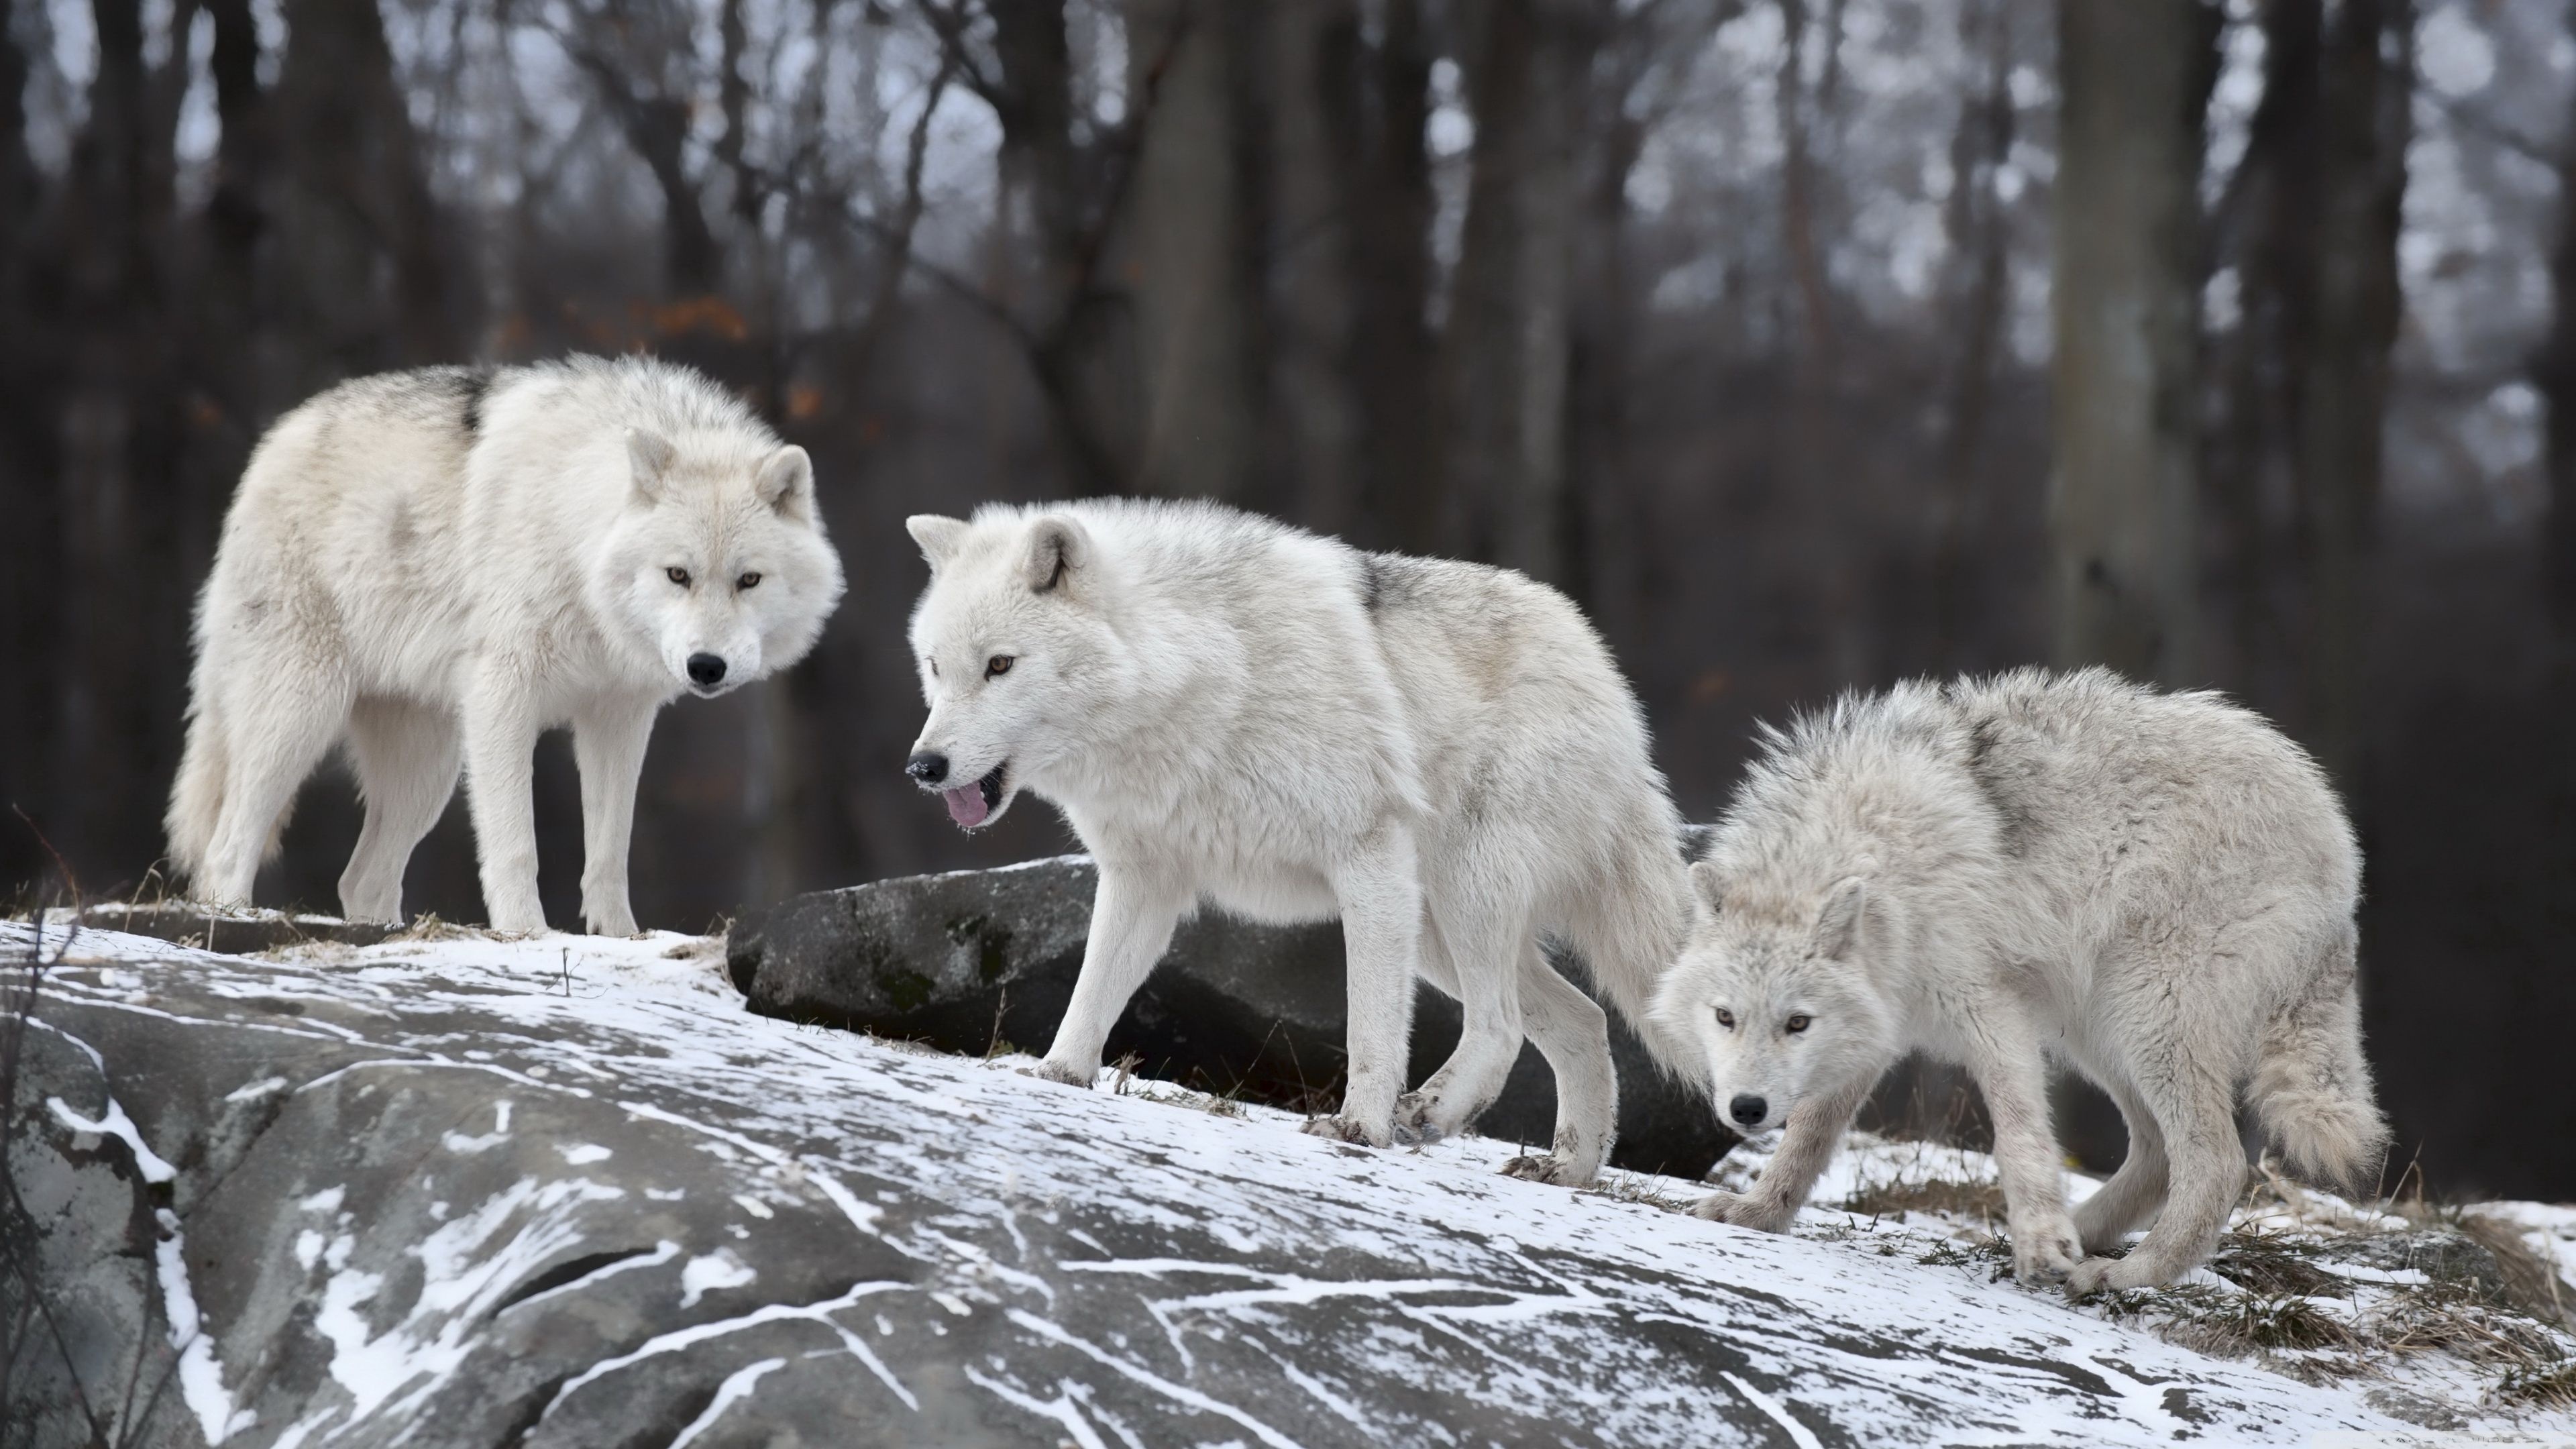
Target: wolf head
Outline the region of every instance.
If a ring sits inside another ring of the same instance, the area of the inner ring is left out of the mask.
[[[593,593],[680,687],[709,698],[787,667],[807,653],[842,594],[843,578],[837,555],[826,540],[815,503],[810,460],[801,447],[765,447],[735,433],[673,439],[634,429],[625,438],[632,489],[594,554]]]
[[[1868,962],[1876,911],[1863,878],[1847,877],[1817,899],[1783,909],[1730,909],[1719,869],[1706,861],[1693,865],[1695,921],[1683,954],[1659,985],[1648,1015],[1673,1062],[1700,1080],[1722,1120],[1745,1134],[1777,1129],[1807,1096],[1843,1087],[1860,1071],[1874,1078],[1896,1051],[1895,1015],[1876,986]]]
[[[912,516],[906,525],[930,564],[933,575],[911,618],[910,638],[929,714],[905,770],[923,789],[940,792],[956,825],[972,831],[1002,817],[1023,786],[1072,761],[1103,722],[1133,700],[1126,684],[1128,649],[1110,622],[1108,564],[1081,520],[1064,514],[986,508],[972,522],[934,515]]]

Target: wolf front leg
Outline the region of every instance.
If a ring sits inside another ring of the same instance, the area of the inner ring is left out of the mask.
[[[534,709],[534,680],[511,663],[498,661],[481,666],[466,692],[462,712],[470,812],[475,831],[482,883],[491,929],[507,932],[538,932],[546,929],[537,886],[537,859],[532,797],[532,759],[539,728]]]
[[[617,697],[595,701],[574,720],[574,746],[581,786],[585,831],[585,859],[582,883],[584,923],[592,934],[629,937],[638,933],[628,889],[628,866],[634,806],[642,763],[660,702],[652,698]]]
[[[1408,825],[1389,821],[1363,837],[1335,867],[1334,886],[1341,910],[1346,950],[1346,1049],[1349,1066],[1341,1112],[1308,1126],[1318,1134],[1383,1146],[1392,1142],[1394,1110],[1408,1069],[1410,1020],[1421,942],[1423,908],[1415,841]]]
[[[1693,1208],[1696,1216],[1768,1232],[1784,1231],[1808,1198],[1816,1180],[1840,1146],[1855,1114],[1876,1081],[1874,1072],[1801,1099],[1788,1114],[1781,1141],[1751,1193],[1713,1192]]]
[[[1969,1003],[1968,1065],[1992,1117],[1997,1166],[2006,1201],[2007,1229],[2013,1246],[2016,1278],[2025,1284],[2062,1282],[2082,1257],[2080,1239],[2065,1203],[2060,1151],[2049,1118],[2043,1057],[2036,1030],[2019,1008],[1999,996]]]
[[[1034,1074],[1079,1086],[1089,1086],[1097,1075],[1106,1038],[1132,996],[1164,954],[1190,893],[1182,884],[1163,875],[1102,859],[1083,962],[1070,1000],[1051,1047]]]

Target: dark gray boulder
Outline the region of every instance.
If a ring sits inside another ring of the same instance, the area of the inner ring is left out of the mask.
[[[856,1029],[974,1055],[1009,1048],[1043,1052],[1070,997],[1081,963],[1097,872],[1087,857],[1065,856],[999,869],[902,878],[796,897],[734,927],[728,942],[729,973],[756,1012],[794,1021]],[[1110,1059],[1133,1056],[1142,1075],[1296,1110],[1329,1110],[1338,1097],[1344,1068],[1344,948],[1339,925],[1262,926],[1208,910],[1183,923],[1163,961],[1136,995],[1107,1045]],[[1621,1086],[1619,1135],[1610,1161],[1623,1169],[1702,1176],[1734,1141],[1699,1098],[1659,1072],[1643,1044],[1613,1010],[1613,1045]],[[1525,1046],[1503,1093],[1478,1124],[1484,1135],[1543,1147],[1554,1134],[1554,1079],[1534,1047]],[[1459,1040],[1463,1015],[1456,1001],[1424,984],[1417,997],[1410,1072],[1418,1083],[1442,1063]],[[1581,968],[1560,960],[1570,978],[1583,981]]]

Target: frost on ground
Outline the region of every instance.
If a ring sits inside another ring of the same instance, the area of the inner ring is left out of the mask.
[[[1756,1235],[1687,1216],[1697,1185],[1625,1174],[1579,1193],[1502,1177],[1512,1146],[1476,1138],[1377,1152],[1302,1135],[1289,1115],[1112,1075],[1079,1093],[985,1062],[750,1016],[723,981],[713,943],[666,935],[627,941],[429,931],[363,948],[315,943],[248,959],[87,932],[46,980],[28,1050],[41,1110],[9,1159],[64,1243],[103,1172],[160,1232],[152,1330],[178,1363],[153,1441],[261,1446],[996,1443],[1055,1445],[2308,1443],[2316,1434],[2576,1433],[2576,1410],[2551,1379],[2576,1345],[2529,1306],[2576,1262],[2576,1210],[2501,1203],[2468,1218],[2367,1212],[2284,1188],[2255,1197],[2208,1274],[2168,1293],[2078,1307],[1996,1276],[1990,1163],[1974,1153],[1861,1141],[1787,1236]],[[0,951],[23,956],[31,928],[0,924]],[[81,1322],[95,1274],[61,1308]]]

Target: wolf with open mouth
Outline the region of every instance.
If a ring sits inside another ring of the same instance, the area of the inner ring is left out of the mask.
[[[1073,1084],[1093,1081],[1111,1028],[1187,913],[1205,904],[1263,922],[1342,920],[1347,948],[1349,1080],[1341,1112],[1316,1130],[1370,1144],[1461,1131],[1497,1096],[1526,1035],[1556,1075],[1560,1114],[1552,1152],[1514,1164],[1520,1174],[1576,1184],[1595,1176],[1615,1127],[1616,1088],[1603,1010],[1547,963],[1542,934],[1574,947],[1610,999],[1637,1020],[1654,981],[1678,953],[1691,913],[1674,808],[1651,759],[1642,712],[1595,633],[1568,599],[1514,572],[1463,563],[1374,554],[1215,504],[1100,500],[908,520],[933,570],[909,633],[930,713],[906,768],[969,831],[999,820],[1025,790],[1054,803],[1099,862],[1099,881],[1082,972],[1042,1071]],[[1416,1092],[1403,1093],[1415,973],[1463,1001],[1467,1028],[1455,1055]]]

